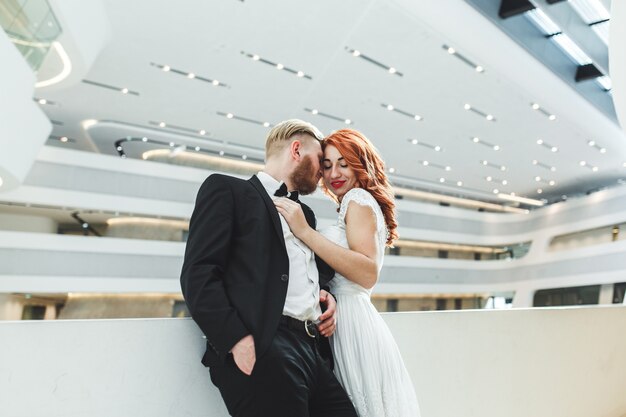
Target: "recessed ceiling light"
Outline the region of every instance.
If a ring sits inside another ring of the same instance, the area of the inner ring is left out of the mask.
[[[422,117],[418,115],[416,115],[415,114],[414,119],[418,121],[422,120]]]
[[[441,147],[439,146],[435,146],[434,150],[437,151],[441,151]]]
[[[201,135],[205,135],[206,133],[206,131],[204,130],[200,130],[199,133]]]
[[[280,70],[284,69],[284,65],[280,63],[278,63],[277,65],[276,63],[276,67],[279,71]]]
[[[162,68],[163,71],[166,72],[170,71],[170,69],[171,69],[169,65],[164,65]]]
[[[551,146],[551,151],[553,152],[557,152],[558,150],[558,148],[554,146],[552,148]]]
[[[143,137],[142,140],[142,142],[147,142],[148,140],[148,138],[147,137]]]
[[[310,112],[315,115],[319,114],[318,113],[318,110],[317,109],[314,109]]]
[[[359,52],[361,51],[355,50],[352,53],[352,55],[356,57],[360,56],[361,53]]]
[[[540,180],[541,182],[541,177],[537,176],[535,177],[535,181],[539,182]]]
[[[499,192],[499,189],[493,189],[493,193],[495,194],[499,194],[500,190]]]
[[[506,166],[501,166],[500,169],[502,171],[506,171],[507,167],[506,169]]]
[[[213,80],[212,83],[214,86],[218,86],[220,84],[218,80]]]
[[[121,91],[122,94],[128,94],[129,91],[128,88],[123,88]]]
[[[540,194],[544,191],[541,189],[537,189],[537,193]]]
[[[162,122],[161,123],[160,121],[159,126],[163,128],[164,127],[166,127],[166,123]]]
[[[481,66],[476,66],[476,71],[480,73],[484,71],[484,68]]]
[[[550,186],[553,186],[557,183],[553,180],[550,180],[549,183]]]
[[[600,151],[600,153],[606,153],[606,148],[601,148]]]
[[[463,184],[463,182],[462,181],[458,181],[457,184],[457,186],[462,186]]]
[[[543,143],[543,140],[539,139],[536,143],[540,145],[544,144]]]
[[[589,142],[588,140],[588,145],[593,147],[594,145],[595,147],[595,141],[591,140]]]
[[[256,61],[260,60],[260,56],[256,54],[255,53],[252,57],[252,59]]]
[[[502,180],[502,185],[507,185],[508,183],[508,181],[506,180]]]
[[[532,103],[532,108],[535,110],[537,110],[541,107],[536,103]]]
[[[38,103],[43,105],[47,104],[47,100],[45,99],[40,99],[39,98]]]
[[[555,172],[556,171],[556,167],[552,167],[551,166],[550,171]]]
[[[235,116],[231,113],[227,113],[226,117],[230,119],[231,119]]]
[[[581,161],[579,162],[580,166],[586,166],[586,161]]]
[[[224,156],[225,152],[223,151],[219,151],[219,155],[222,156]]]
[[[345,119],[345,123],[349,125],[353,122],[349,119]]]
[[[447,50],[449,54],[454,54],[456,52],[454,48],[450,47]]]
[[[596,166],[594,166],[592,169],[593,172],[596,172],[600,169]]]
[[[170,147],[174,147],[175,145],[175,143],[174,142],[170,142],[169,145]]]
[[[548,119],[552,121],[556,120],[556,116],[555,115],[551,115],[547,118],[550,118]]]
[[[245,155],[243,155],[240,157],[244,160],[247,160],[248,156],[247,158],[247,155],[243,154]]]
[[[188,73],[187,76],[190,80],[191,79],[195,78],[195,74],[193,73]]]
[[[122,146],[117,146],[116,149],[118,151],[122,151],[123,150]]]
[[[270,123],[266,122],[264,122],[263,125],[265,127],[269,127],[270,125]]]
[[[469,110],[471,109],[471,105],[469,104],[465,104],[464,107],[465,110]]]
[[[413,139],[411,142],[413,145],[417,145],[419,142],[417,139]]]
[[[429,162],[427,161],[423,161],[423,165],[426,166],[430,165],[429,164]]]
[[[537,165],[538,163],[538,161],[537,160],[533,160],[532,163],[533,165]]]
[[[472,139],[474,143],[478,143],[479,142],[479,138],[477,137],[475,137]]]
[[[60,141],[66,143],[64,142],[68,142],[68,138],[65,136],[64,136],[59,139]]]
[[[387,106],[387,110],[392,111],[394,110],[394,106],[390,104],[388,105]]]
[[[500,150],[500,147],[497,145],[496,145],[492,148],[496,151]]]
[[[451,167],[450,166],[446,166],[445,169],[447,171],[451,171]]]
[[[485,116],[487,121],[488,119],[489,121],[493,120],[493,115],[489,114]]]
[[[303,77],[305,75],[304,72],[300,71],[298,71],[297,74],[298,77]]]
[[[484,160],[481,162],[483,166],[484,164],[485,166],[488,165],[488,161]]]
[[[200,149],[199,145],[198,147],[197,145],[195,148],[196,151],[199,151]]]
[[[440,178],[439,181],[440,183],[444,183],[445,182],[445,178]]]
[[[389,168],[389,172],[391,173],[395,173],[395,168],[391,167],[393,168]]]
[[[395,74],[397,71],[394,67],[390,67],[388,70],[389,73],[391,74]]]
[[[492,181],[492,177],[491,176],[487,176],[486,179],[486,181],[491,182]]]

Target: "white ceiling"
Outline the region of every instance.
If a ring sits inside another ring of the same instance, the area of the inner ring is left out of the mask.
[[[273,124],[292,117],[310,120],[326,134],[347,125],[306,112],[306,107],[354,121],[353,127],[364,132],[380,150],[398,185],[414,184],[421,188],[494,200],[493,189],[533,198],[550,198],[612,184],[626,175],[626,149],[623,133],[609,120],[597,114],[581,96],[560,94],[566,86],[465,3],[454,0],[422,0],[412,8],[407,1],[275,1],[233,0],[172,2],[163,0],[106,0],[104,4],[113,35],[85,79],[137,91],[139,97],[81,83],[48,92],[42,88],[37,95],[59,104],[41,106],[51,119],[63,122],[52,134],[77,139],[77,143],[48,142],[55,145],[116,155],[113,142],[123,136],[149,136],[152,120],[209,132],[205,136],[262,150],[268,128],[218,115],[218,111]],[[227,84],[228,89],[160,70],[150,63],[167,65]],[[246,57],[243,51],[309,74],[313,80],[299,77]],[[402,78],[351,54],[345,48],[354,49],[403,73]],[[460,53],[486,69],[482,74],[447,52],[442,45],[451,45]],[[176,136],[176,143],[199,144],[206,140],[201,135]],[[422,122],[385,109],[381,102],[423,117]],[[541,104],[558,117],[554,122],[530,107],[533,101]],[[496,117],[493,123],[463,107],[466,103]],[[110,122],[86,132],[80,122],[91,119]],[[407,142],[411,138],[442,148],[441,152]],[[472,142],[472,136],[501,147],[499,151]],[[591,138],[608,150],[604,154],[586,144]],[[532,164],[533,159],[556,168],[556,173]],[[559,149],[556,153],[536,143],[539,138]],[[506,171],[480,164],[482,160],[506,167]],[[501,70],[513,62],[518,62],[516,73]],[[599,168],[598,173],[578,164],[582,160]],[[505,185],[486,181],[486,176],[509,182]],[[449,173],[431,165],[451,166]],[[139,152],[129,153],[128,157],[139,157]]]

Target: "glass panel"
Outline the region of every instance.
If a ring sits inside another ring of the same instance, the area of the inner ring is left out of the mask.
[[[51,47],[53,41],[61,35],[61,29],[59,23],[46,0],[3,0],[0,4],[0,25],[5,29],[6,33],[22,54],[33,70],[37,71]]]

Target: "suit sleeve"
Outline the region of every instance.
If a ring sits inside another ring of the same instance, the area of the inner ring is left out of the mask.
[[[234,203],[232,191],[222,176],[212,175],[204,182],[199,191],[190,223],[189,233],[181,275],[181,286],[183,295],[192,317],[206,336],[208,344],[222,361],[239,340],[250,333],[241,320],[238,313],[231,304],[225,290],[225,271],[229,257],[234,225]]]

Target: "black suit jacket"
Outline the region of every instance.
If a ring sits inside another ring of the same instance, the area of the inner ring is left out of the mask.
[[[208,177],[200,188],[191,220],[181,277],[182,292],[191,315],[207,338],[207,349],[201,362],[206,366],[218,366],[223,363],[229,351],[240,339],[249,334],[253,334],[257,358],[261,357],[269,346],[277,329],[284,305],[289,281],[289,260],[286,250],[279,216],[273,202],[256,176],[247,181],[223,175],[215,174]],[[327,288],[328,281],[334,276],[334,271],[317,258],[320,275],[320,287]],[[313,228],[316,224],[315,216],[309,207],[302,204],[306,219]],[[327,340],[323,337],[321,349],[328,356],[330,352]]]

